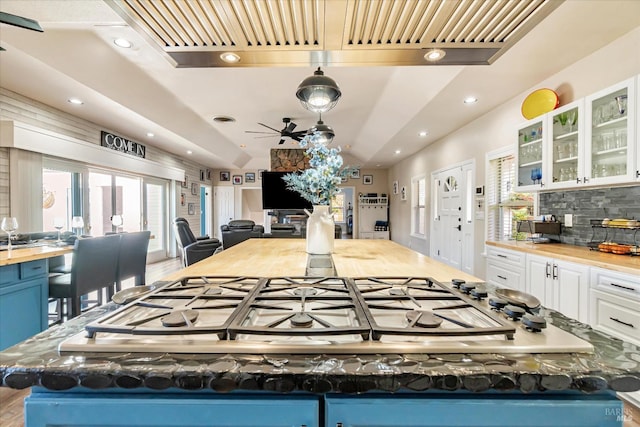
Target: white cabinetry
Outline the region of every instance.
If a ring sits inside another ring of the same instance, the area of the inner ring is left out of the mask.
[[[585,103],[587,116],[586,137],[589,146],[585,153],[586,167],[585,176],[589,178],[589,184],[598,185],[629,182],[635,180],[635,163],[637,144],[635,136],[636,95],[635,86],[635,79],[631,78],[587,97]]]
[[[640,180],[640,149],[636,135],[636,127],[640,120],[637,102],[640,97],[637,93],[638,77],[629,79],[522,124],[518,129],[517,158],[517,190],[521,192],[538,191],[544,189],[574,188],[636,182]]]
[[[525,254],[521,252],[492,247],[487,247],[487,282],[500,287],[505,287],[522,291],[525,291]]]
[[[388,214],[388,196],[373,197],[360,196],[358,200],[359,204],[358,231],[358,238],[363,239],[389,239]]]
[[[590,301],[591,305],[590,318],[590,324],[595,328],[603,331],[624,340],[640,346],[640,277],[593,267],[591,271],[591,280]]]
[[[545,306],[558,311],[569,317],[585,323],[589,323],[589,267],[587,266],[535,255],[526,254],[526,288],[527,292],[537,297],[541,302]]]

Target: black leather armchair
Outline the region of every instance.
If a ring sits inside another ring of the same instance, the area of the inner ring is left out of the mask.
[[[174,230],[180,253],[183,265],[185,267],[202,260],[214,254],[216,250],[222,246],[219,240],[214,238],[208,239],[202,238],[198,239],[192,232],[186,219],[179,217],[174,220]]]
[[[271,237],[278,238],[290,238],[301,237],[301,233],[296,235],[296,230],[294,224],[281,224],[275,223],[277,224],[271,224]]]
[[[221,226],[223,244],[223,248],[227,249],[250,238],[262,238],[264,234],[264,227],[261,225],[256,225],[254,221],[250,220],[232,220],[227,224]]]

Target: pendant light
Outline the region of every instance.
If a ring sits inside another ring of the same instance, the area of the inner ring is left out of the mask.
[[[335,106],[341,95],[341,91],[335,81],[325,75],[319,66],[313,75],[304,79],[297,88],[296,95],[305,109],[318,113],[326,112],[330,110]]]
[[[321,115],[320,115],[319,119],[316,125],[310,129],[311,133],[317,137],[316,141],[326,145],[330,144],[333,140],[335,133],[331,127],[325,124],[322,120]]]

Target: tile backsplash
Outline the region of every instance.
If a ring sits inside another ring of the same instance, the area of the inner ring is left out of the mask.
[[[603,240],[605,230],[591,228],[590,219],[610,219],[623,218],[640,220],[640,185],[634,186],[539,193],[539,214],[554,214],[558,220],[563,223],[560,240],[564,243],[586,246],[592,239]],[[617,230],[612,238],[620,243],[633,243],[634,233]],[[573,214],[573,228],[564,227],[564,214]],[[637,236],[640,240],[640,230]],[[611,236],[612,230],[609,230]]]

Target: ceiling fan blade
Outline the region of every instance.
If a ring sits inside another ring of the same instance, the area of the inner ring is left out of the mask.
[[[297,125],[295,123],[291,122],[290,122],[283,131],[284,133],[288,133],[290,134],[295,129]]]
[[[270,132],[254,131],[250,131],[246,130],[245,133],[263,134],[275,135],[279,134],[279,132],[277,133]]]
[[[37,21],[32,19],[3,12],[0,12],[0,22],[22,28],[39,32],[43,32],[43,30]]]
[[[274,135],[260,136],[255,136],[254,139],[258,139],[271,138],[278,136],[279,135],[272,134]]]
[[[278,133],[279,135],[281,132],[281,131],[277,129],[271,127],[262,123],[258,123],[258,124],[274,131]]]
[[[283,144],[285,141],[284,137],[283,139],[282,137],[279,142],[279,145]]]

